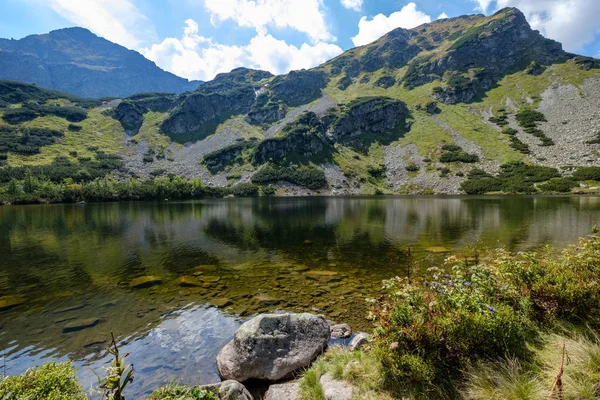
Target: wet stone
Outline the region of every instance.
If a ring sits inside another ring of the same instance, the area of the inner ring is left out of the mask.
[[[64,325],[63,329],[63,333],[67,333],[79,331],[93,327],[100,323],[100,319],[96,318],[87,319],[79,320]]]
[[[223,308],[229,306],[233,304],[231,300],[227,298],[217,298],[210,301],[215,306],[219,308]]]
[[[341,339],[348,338],[352,335],[352,330],[348,324],[339,324],[331,326],[331,335],[334,339],[335,338]]]
[[[57,314],[64,313],[68,312],[73,311],[79,310],[85,307],[87,305],[84,303],[80,303],[82,304],[79,304],[64,308],[53,311],[53,314]]]
[[[200,275],[209,272],[214,272],[218,269],[216,265],[198,265],[191,270],[192,275]]]
[[[198,279],[205,283],[216,283],[220,281],[222,277],[218,276],[199,276]]]
[[[18,296],[3,296],[5,297],[0,297],[0,311],[6,310],[17,306],[23,304],[27,301],[25,298]]]
[[[137,289],[142,288],[146,288],[161,284],[162,282],[161,278],[154,276],[144,276],[133,279],[129,284],[130,288],[135,288]]]
[[[202,285],[202,283],[200,280],[193,276],[183,276],[178,279],[178,286],[183,287],[198,287]]]
[[[103,344],[107,342],[107,338],[103,337],[95,337],[85,344],[84,343],[84,347],[89,347],[98,346]]]

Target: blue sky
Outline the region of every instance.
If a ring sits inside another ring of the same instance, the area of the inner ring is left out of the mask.
[[[352,47],[368,43],[390,30],[399,27],[410,28],[440,18],[476,13],[490,14],[505,6],[519,7],[524,13],[531,25],[548,37],[562,42],[566,50],[592,56],[600,56],[600,0],[308,0],[0,0],[0,37],[19,39],[28,35],[70,26],[82,26],[112,41],[140,52],[163,68],[186,78],[208,80],[216,74],[240,66],[265,69],[275,73],[285,73],[292,69],[308,68],[319,64]]]

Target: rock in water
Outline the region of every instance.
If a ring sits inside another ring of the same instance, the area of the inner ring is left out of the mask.
[[[63,333],[67,333],[74,332],[93,327],[100,323],[100,319],[94,318],[79,320],[66,324],[63,328]]]
[[[359,350],[368,343],[370,338],[369,334],[362,332],[360,332],[352,339],[349,345],[349,347],[351,351]]]
[[[330,329],[326,320],[322,317],[309,314],[262,314],[243,324],[234,335],[234,339],[223,348],[217,357],[217,367],[222,377],[243,382],[251,378],[276,381],[285,378],[298,369],[306,367],[320,354],[324,351],[330,339]]]
[[[135,289],[143,288],[147,288],[152,286],[161,284],[162,282],[161,278],[154,276],[144,276],[133,279],[128,285],[132,288],[137,288]]]
[[[27,301],[25,298],[18,296],[2,296],[4,297],[0,297],[0,311],[6,310],[17,306],[23,304]]]
[[[352,335],[352,330],[348,324],[339,324],[331,326],[331,335],[334,339],[335,338],[341,339],[348,338]]]

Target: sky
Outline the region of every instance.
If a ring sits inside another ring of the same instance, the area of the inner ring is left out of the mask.
[[[0,37],[18,39],[31,34],[40,34],[64,27],[81,26],[109,40],[139,52],[165,70],[189,79],[210,80],[217,74],[241,66],[266,70],[278,74],[318,65],[351,48],[369,43],[396,27],[411,28],[438,19],[478,13],[489,15],[501,8],[511,6],[521,9],[532,26],[546,36],[561,42],[566,51],[592,56],[600,57],[600,0],[307,0],[0,0]]]

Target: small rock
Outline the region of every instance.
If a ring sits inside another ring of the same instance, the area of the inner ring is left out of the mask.
[[[211,299],[211,303],[217,307],[219,308],[223,308],[228,306],[232,304],[232,302],[230,299],[226,298],[217,298],[212,300]]]
[[[0,297],[0,311],[6,310],[17,306],[23,304],[27,301],[25,298],[18,296],[2,296],[4,297]]]
[[[281,300],[268,295],[262,294],[260,294],[254,297],[257,301],[258,301],[260,306],[272,306],[281,303]]]
[[[360,332],[352,339],[349,345],[349,349],[352,351],[359,350],[369,342],[370,336],[370,335],[364,332]]]
[[[207,272],[215,272],[218,268],[214,265],[200,265],[195,267],[191,270],[191,274],[194,275],[200,275]]]
[[[216,283],[220,281],[221,277],[219,276],[205,276],[203,275],[198,277],[202,282],[207,283]]]
[[[331,336],[334,338],[342,339],[350,337],[352,335],[352,331],[349,325],[347,324],[339,324],[331,326]]]
[[[297,400],[300,395],[300,387],[297,381],[293,381],[291,382],[271,385],[265,395],[264,400]]]
[[[84,347],[90,347],[103,344],[107,342],[107,339],[103,337],[99,337],[95,338],[92,338],[88,343],[84,344]]]
[[[202,282],[199,281],[196,277],[192,276],[183,276],[178,279],[178,285],[181,287],[197,287],[202,286]]]
[[[87,305],[85,303],[81,303],[81,304],[74,305],[64,308],[53,311],[54,314],[56,314],[68,312],[78,310],[83,308]]]
[[[320,381],[323,390],[323,394],[326,400],[351,400],[354,392],[353,387],[345,382],[336,380],[328,373],[321,376]]]
[[[158,285],[162,283],[162,281],[159,277],[153,276],[144,276],[133,279],[128,285],[132,288],[147,288],[153,286]]]
[[[218,396],[219,400],[253,400],[253,396],[247,390],[244,385],[237,381],[231,380],[227,380],[222,382],[208,385],[200,386],[200,388],[209,391]]]
[[[100,319],[94,318],[89,318],[91,319],[78,320],[65,325],[63,328],[63,333],[67,333],[74,332],[82,330],[96,326],[100,323]]]

